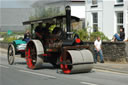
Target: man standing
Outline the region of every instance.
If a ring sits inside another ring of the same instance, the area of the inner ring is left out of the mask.
[[[94,60],[95,64],[97,61],[97,57],[99,54],[100,58],[100,63],[104,63],[102,50],[101,48],[102,42],[100,38],[101,37],[97,37],[97,38],[94,43],[95,49],[94,48],[95,52],[95,56]]]

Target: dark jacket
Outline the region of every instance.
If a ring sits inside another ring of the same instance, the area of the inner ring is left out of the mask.
[[[125,38],[125,33],[124,32],[120,32],[120,39],[123,41]]]

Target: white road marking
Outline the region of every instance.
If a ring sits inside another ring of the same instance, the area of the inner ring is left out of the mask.
[[[80,82],[81,84],[90,85],[98,85],[96,84],[86,82]]]
[[[106,70],[94,69],[94,70],[102,72],[111,73],[122,75],[128,75],[127,73],[122,73],[116,72],[112,71],[114,72]]]
[[[55,79],[56,77],[50,75],[37,73],[29,71],[22,70],[18,70],[21,72],[30,73],[36,75],[42,76],[46,77],[53,78]]]
[[[10,68],[9,67],[2,65],[0,65],[0,67],[6,68]]]

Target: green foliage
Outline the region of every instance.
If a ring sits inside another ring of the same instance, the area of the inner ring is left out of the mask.
[[[86,41],[95,41],[98,36],[102,39],[101,40],[105,41],[109,41],[109,40],[104,34],[104,33],[99,31],[95,32],[88,32],[87,29],[80,29],[73,31],[78,34],[81,40]]]
[[[79,30],[74,30],[75,33],[78,34],[81,40],[86,41],[88,40],[88,33],[86,29],[77,29]]]
[[[6,37],[7,35],[7,33],[5,32],[0,32],[0,37]]]
[[[101,40],[106,41],[110,40],[105,36],[103,32],[96,31],[98,32],[92,32],[90,35],[90,41],[95,41],[98,36],[99,38],[100,36]]]
[[[13,35],[24,35],[24,32],[13,32]]]
[[[18,39],[22,39],[24,38],[20,37],[21,35],[22,37],[24,34],[24,32],[13,32],[13,34],[9,35],[8,36],[7,32],[0,32],[0,37],[4,38],[5,39],[1,42],[12,42],[13,40],[17,40],[17,37]],[[18,37],[19,35],[19,37],[19,38]]]
[[[17,37],[12,36],[8,37],[5,37],[3,41],[6,42],[12,42],[17,39],[15,38]]]

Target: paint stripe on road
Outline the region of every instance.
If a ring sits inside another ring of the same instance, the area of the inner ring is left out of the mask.
[[[86,82],[80,82],[81,84],[90,85],[98,85],[96,84]]]
[[[2,65],[0,65],[0,67],[6,68],[10,68],[9,67]]]
[[[56,77],[50,75],[37,73],[29,71],[22,70],[18,70],[21,72],[30,73],[36,75],[47,77],[56,79]]]
[[[128,75],[127,73],[122,73],[111,71],[106,70],[94,69],[96,71],[103,72],[116,74],[123,75]]]

